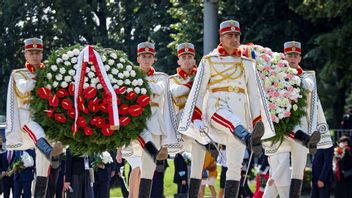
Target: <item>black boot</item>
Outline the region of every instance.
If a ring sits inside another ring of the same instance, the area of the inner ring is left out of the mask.
[[[316,131],[309,135],[300,130],[298,130],[294,135],[294,140],[299,142],[303,145],[309,149],[309,153],[313,155],[316,153],[317,145],[317,144],[320,140],[320,135],[319,131]]]
[[[240,181],[230,180],[226,180],[225,187],[225,193],[224,197],[227,198],[237,198],[238,196],[240,184]]]
[[[144,149],[151,157],[154,161],[155,163],[158,160],[163,160],[167,159],[168,155],[168,152],[167,147],[161,147],[161,148],[159,151],[156,147],[152,142],[149,141],[145,144]]]
[[[303,181],[298,179],[291,179],[290,190],[289,194],[289,198],[299,198],[301,194],[301,192]]]
[[[48,179],[47,177],[37,176],[36,179],[34,195],[34,198],[44,198],[46,197],[46,193],[47,187]]]
[[[201,179],[199,179],[191,178],[190,181],[188,196],[190,198],[198,198],[199,191],[201,182]]]
[[[264,126],[262,122],[257,122],[256,125],[255,125],[252,133],[249,133],[248,130],[241,125],[236,126],[235,128],[234,135],[240,139],[245,143],[247,147],[251,149],[255,156],[259,156],[261,155],[263,151],[261,142],[261,138],[264,134]]]
[[[152,180],[144,178],[141,178],[139,188],[139,192],[138,197],[141,198],[150,198],[151,193],[152,181]]]

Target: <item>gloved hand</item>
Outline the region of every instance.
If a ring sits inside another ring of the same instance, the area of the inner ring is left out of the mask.
[[[302,87],[307,90],[311,92],[312,90],[313,92],[314,86],[314,82],[309,78],[303,78],[302,81]]]
[[[195,119],[193,122],[194,126],[198,129],[200,130],[205,128],[205,126],[202,120],[198,119]]]

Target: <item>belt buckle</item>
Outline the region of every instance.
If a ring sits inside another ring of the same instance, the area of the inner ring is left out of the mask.
[[[229,88],[228,86],[228,91],[230,92],[234,91],[234,89],[231,85]]]

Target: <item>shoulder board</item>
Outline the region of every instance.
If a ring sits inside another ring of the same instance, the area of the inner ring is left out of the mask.
[[[248,60],[246,61],[256,62],[254,59],[243,56],[241,56],[242,60]]]

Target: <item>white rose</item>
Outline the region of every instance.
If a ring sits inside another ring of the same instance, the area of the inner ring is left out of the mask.
[[[124,74],[123,73],[119,73],[118,76],[118,78],[123,79],[124,78]]]
[[[124,63],[126,62],[125,59],[121,58],[120,57],[119,62]]]
[[[283,113],[279,113],[278,115],[279,119],[280,119],[284,118],[284,114]]]
[[[51,80],[52,78],[52,74],[51,73],[47,73],[47,75],[46,76],[48,80]]]
[[[142,79],[138,79],[138,85],[140,86],[144,85],[142,84],[144,83]]]
[[[71,69],[68,71],[69,75],[74,76],[75,74],[75,70]]]
[[[46,88],[50,90],[52,89],[52,86],[49,84],[48,85],[47,83]]]
[[[71,82],[72,81],[72,77],[70,76],[65,76],[64,78],[65,82]]]
[[[97,84],[97,89],[102,89],[103,88],[101,84],[99,84],[101,83]]]
[[[69,59],[67,58],[69,58],[67,54],[63,54],[62,57],[62,59],[65,61]]]
[[[109,59],[108,62],[108,64],[112,66],[113,65],[115,61],[113,59]]]
[[[105,70],[108,71],[110,70],[110,66],[109,65],[105,65]]]
[[[89,86],[89,84],[88,83],[84,83],[83,88],[84,89],[88,88]]]
[[[90,71],[88,74],[89,79],[90,78],[92,78],[96,75],[94,73]]]
[[[98,83],[98,79],[96,78],[92,78],[91,81],[91,83],[95,84]]]
[[[136,75],[136,73],[133,69],[130,73],[131,77],[135,77]]]
[[[79,66],[78,64],[75,64],[73,68],[76,70],[80,67]]]
[[[71,63],[73,63],[73,64],[77,63],[77,59],[78,58],[75,57],[71,58]]]
[[[86,67],[86,71],[87,73],[91,71],[90,68],[91,67]]]
[[[66,88],[68,85],[68,83],[64,81],[62,82],[60,83],[62,84],[60,84],[62,88]]]
[[[66,61],[63,63],[67,66],[70,66],[71,64],[71,62],[67,61]]]
[[[57,58],[56,61],[57,64],[59,64],[64,61],[60,58]]]
[[[91,71],[95,72],[95,68],[93,64],[90,68],[91,70]]]
[[[74,55],[77,56],[79,55],[80,51],[79,49],[74,49],[73,52]]]
[[[117,80],[117,84],[120,86],[122,86],[124,82],[123,80]]]
[[[53,82],[53,86],[55,89],[58,85],[58,82],[56,81]]]
[[[130,85],[131,83],[132,82],[128,79],[125,79],[124,83],[127,85]]]
[[[120,63],[118,63],[117,66],[118,69],[122,69],[123,67],[124,66]]]
[[[58,67],[55,65],[51,65],[51,67],[50,67],[52,71],[55,71],[53,72],[57,71]]]
[[[147,92],[148,91],[144,88],[141,89],[141,94],[146,94]]]
[[[134,90],[132,88],[128,88],[127,91],[128,94],[130,92]]]
[[[111,82],[114,78],[112,74],[108,74],[108,76]]]
[[[106,56],[103,55],[102,57],[102,61],[105,62],[106,60]]]
[[[128,71],[124,71],[123,73],[126,78],[128,78],[130,75]]]
[[[115,75],[118,74],[119,71],[115,68],[114,67],[111,71],[111,73]]]
[[[120,87],[118,85],[114,85],[113,88],[114,90]]]
[[[68,57],[73,57],[74,55],[72,51],[68,51],[67,54]]]
[[[116,80],[115,78],[111,80],[111,83],[116,84],[117,82],[117,78]]]
[[[137,94],[139,94],[141,90],[139,87],[135,87],[134,90]]]
[[[61,74],[65,74],[66,73],[66,69],[62,67],[59,69],[59,71]]]
[[[137,86],[138,84],[138,80],[134,79],[132,82],[132,86]]]
[[[62,74],[58,74],[55,76],[56,80],[61,81],[63,77]]]
[[[127,71],[131,71],[132,70],[132,66],[131,65],[127,65],[126,68]]]
[[[110,56],[111,58],[116,59],[117,59],[117,55],[115,53],[111,53]]]

